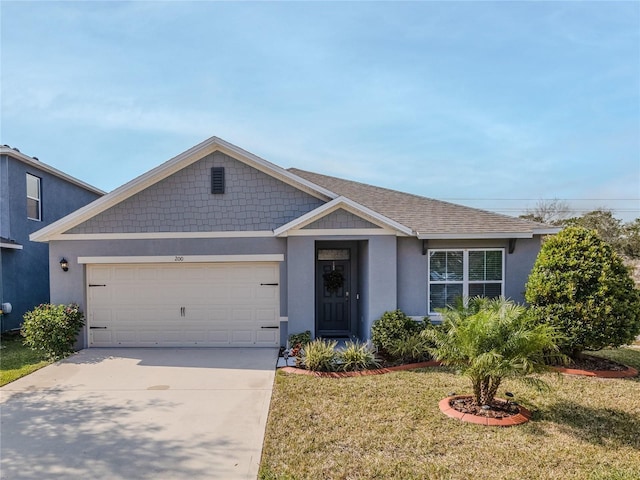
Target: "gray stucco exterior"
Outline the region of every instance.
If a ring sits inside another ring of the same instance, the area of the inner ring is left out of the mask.
[[[11,240],[23,248],[0,248],[0,299],[2,303],[7,302],[12,304],[12,312],[0,315],[2,332],[19,328],[24,314],[39,304],[48,302],[50,297],[49,268],[49,253],[47,244],[29,241],[29,235],[34,232],[72,212],[101,196],[97,189],[88,189],[66,178],[51,172],[50,168],[32,159],[22,160],[23,154],[0,154],[0,237]],[[34,220],[27,218],[27,202],[26,179],[28,173],[40,179],[41,197],[41,220]]]
[[[386,311],[400,309],[410,316],[421,318],[428,315],[428,249],[501,249],[504,253],[504,295],[522,303],[526,281],[540,247],[540,235],[518,239],[513,252],[509,253],[510,239],[505,237],[481,239],[422,239],[396,227],[370,210],[359,210],[355,202],[341,204],[337,194],[332,201],[325,190],[312,191],[298,184],[300,177],[289,179],[281,169],[270,175],[268,167],[259,169],[240,153],[237,159],[225,150],[210,152],[189,160],[183,168],[116,202],[90,216],[51,236],[49,258],[52,303],[77,302],[87,311],[87,257],[119,257],[133,264],[147,257],[193,257],[202,256],[277,255],[279,259],[280,327],[280,344],[285,345],[289,334],[310,330],[316,337],[318,323],[319,287],[323,289],[318,249],[350,249],[349,335],[369,340],[372,323]],[[211,171],[212,167],[225,167],[225,193],[211,193]],[[62,272],[57,264],[61,256],[70,261],[69,272]],[[86,346],[87,331],[81,335],[81,346]]]

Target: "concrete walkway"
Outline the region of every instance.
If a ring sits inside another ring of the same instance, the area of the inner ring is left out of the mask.
[[[255,479],[257,475],[273,383],[277,349],[94,349],[86,350],[1,388],[0,479],[189,479]]]

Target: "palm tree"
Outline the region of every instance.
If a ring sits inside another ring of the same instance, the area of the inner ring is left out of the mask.
[[[550,354],[563,359],[556,346],[558,335],[553,328],[545,324],[535,324],[530,321],[526,308],[504,298],[489,299],[481,297],[470,298],[466,307],[460,303],[457,307],[442,310],[443,324],[440,329],[427,329],[423,333],[435,345],[431,350],[432,356],[444,364],[457,367],[463,375],[469,377],[473,387],[475,404],[480,405],[492,405],[494,398],[503,379],[510,378],[520,379],[540,389],[548,388],[546,383],[538,378],[531,378],[531,374],[548,370],[545,360]]]

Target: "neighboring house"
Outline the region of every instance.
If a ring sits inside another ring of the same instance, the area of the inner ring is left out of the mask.
[[[104,192],[70,176],[56,169],[5,145],[0,148],[0,303],[4,304],[0,315],[1,331],[17,329],[21,326],[23,315],[37,305],[49,301],[50,288],[49,273],[49,255],[47,245],[29,241],[30,234],[102,196]]]
[[[285,170],[214,136],[31,236],[34,241],[49,242],[52,277],[51,301],[80,303],[88,316],[88,328],[83,332],[82,343],[87,346],[273,346],[285,344],[288,334],[310,330],[314,336],[355,336],[368,340],[372,323],[385,311],[400,308],[407,314],[422,319],[462,295],[504,295],[522,302],[525,283],[539,250],[542,235],[557,232],[556,228],[515,218],[295,169]],[[69,271],[63,272],[58,264],[63,257],[69,261]]]

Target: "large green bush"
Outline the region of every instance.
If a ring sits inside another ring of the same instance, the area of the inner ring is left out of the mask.
[[[404,340],[418,333],[423,329],[422,325],[409,317],[400,310],[386,312],[378,319],[373,323],[371,340],[376,347],[383,352],[389,353],[397,342]]]
[[[24,338],[25,345],[44,354],[47,359],[54,360],[62,358],[72,353],[78,334],[84,323],[84,317],[77,304],[64,305],[42,304],[25,314],[21,333]]]
[[[632,342],[640,332],[640,292],[636,289],[627,269],[620,258],[607,243],[601,240],[595,231],[579,227],[569,227],[546,240],[542,247],[526,286],[526,299],[529,303],[535,321],[555,326],[566,338],[560,342],[561,351],[575,358],[584,350],[597,350],[607,347],[617,347]]]

